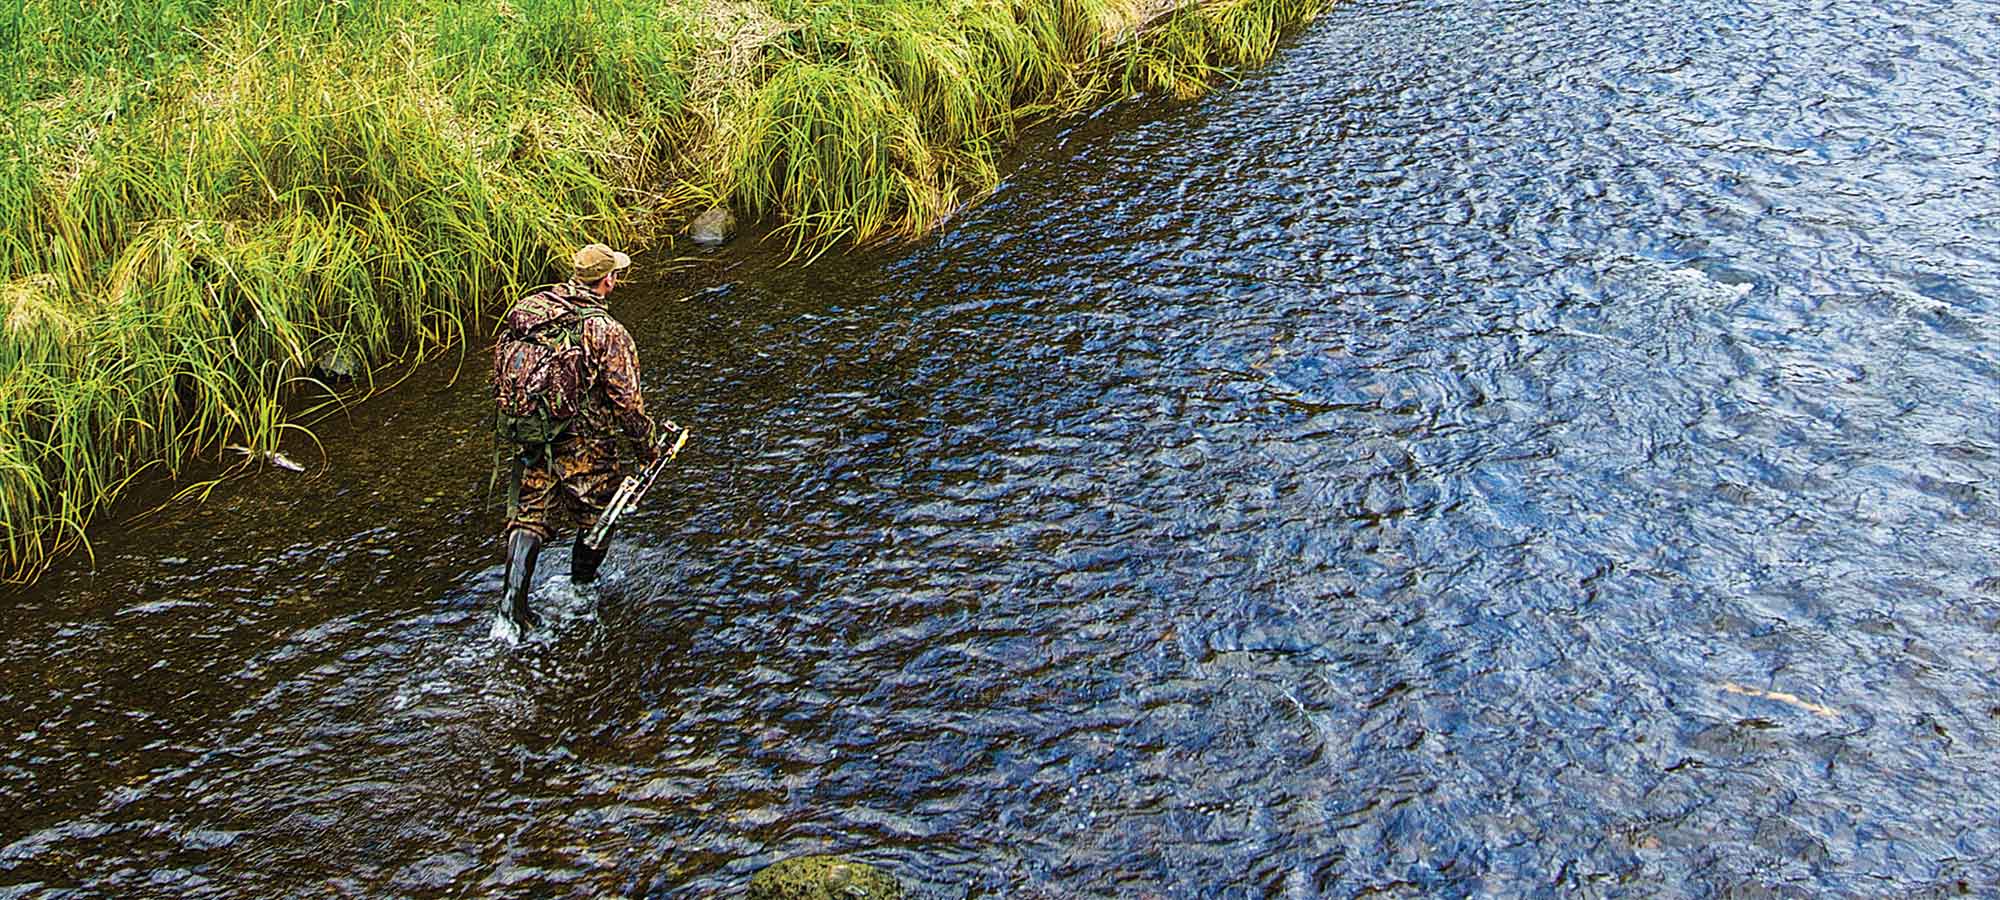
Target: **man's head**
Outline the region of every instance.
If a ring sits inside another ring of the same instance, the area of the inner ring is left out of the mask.
[[[602,244],[589,244],[577,251],[573,258],[573,277],[575,281],[588,287],[600,297],[608,294],[631,263],[629,255],[614,250]]]

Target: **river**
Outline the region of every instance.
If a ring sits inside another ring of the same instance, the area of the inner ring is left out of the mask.
[[[320,428],[328,454],[292,448],[314,471],[244,479],[97,540],[96,553],[7,596],[0,710],[0,896],[710,896],[786,855],[841,851],[886,867],[926,896],[1939,896],[2000,893],[2000,351],[2000,8],[1988,2],[1357,0],[1332,9],[1263,69],[1193,104],[1130,100],[1041,137],[996,194],[923,243],[787,268],[743,266],[689,297],[665,284],[626,288],[613,304],[640,339],[653,408],[694,428],[691,448],[612,553],[607,584],[585,596],[564,584],[566,551],[544,555],[540,603],[556,621],[550,640],[510,652],[486,639],[500,567],[487,486],[483,357],[439,365]]]

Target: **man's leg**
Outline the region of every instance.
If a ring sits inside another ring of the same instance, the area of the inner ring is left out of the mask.
[[[540,535],[530,529],[511,529],[507,534],[506,546],[508,559],[504,590],[499,605],[498,614],[517,629],[524,631],[539,627],[541,623],[539,616],[534,613],[528,601],[536,559],[544,540]]]
[[[592,549],[586,545],[584,535],[579,534],[574,544],[570,574],[572,583],[579,585],[586,585],[595,581],[600,567],[609,547],[608,540],[604,549]]]
[[[545,465],[528,466],[522,471],[518,505],[513,511],[505,532],[507,563],[505,582],[497,610],[499,617],[522,631],[538,627],[542,623],[529,604],[534,570],[539,551],[550,535],[550,516],[557,480]]]
[[[581,455],[576,471],[565,481],[575,499],[579,531],[573,550],[570,575],[572,583],[581,585],[593,583],[610,546],[608,540],[604,548],[593,550],[585,544],[584,538],[604,512],[616,490],[619,479],[615,447],[607,444],[587,448]]]

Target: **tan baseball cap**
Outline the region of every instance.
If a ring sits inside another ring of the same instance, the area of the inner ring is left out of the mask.
[[[575,279],[587,283],[595,282],[611,272],[626,270],[631,264],[631,259],[627,254],[613,250],[606,245],[593,243],[585,246],[576,252],[573,258],[573,268]]]

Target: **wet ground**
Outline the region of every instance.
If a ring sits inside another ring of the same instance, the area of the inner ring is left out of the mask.
[[[446,364],[324,427],[326,467],[223,484],[210,500],[98,537],[97,554],[9,597],[0,669],[0,896],[709,896],[788,854],[843,851],[887,867],[929,896],[1914,896],[2000,893],[2000,563],[1998,394],[2000,13],[1991,3],[1529,3],[1357,0],[1324,16],[1268,69],[1192,105],[1126,102],[1042,142],[994,197],[921,245],[776,271],[749,266],[685,300],[666,284],[621,293],[656,409],[697,429],[674,481],[635,519],[598,590],[567,586],[562,551],[544,557],[540,602],[557,621],[548,641],[510,653],[485,640],[499,573],[479,354],[454,385]]]

